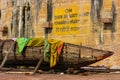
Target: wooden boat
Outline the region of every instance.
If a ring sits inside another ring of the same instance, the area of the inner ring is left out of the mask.
[[[112,55],[114,53],[110,51],[107,51],[96,49],[89,47],[82,46],[80,45],[76,45],[68,43],[65,43],[63,47],[63,49],[62,53],[59,57],[59,62],[57,62],[57,64],[54,68],[66,69],[69,68],[80,68],[82,66],[86,66],[99,61],[104,59]],[[16,55],[16,51],[18,47],[17,48],[17,43],[15,41],[11,40],[1,40],[0,43],[0,62],[2,62],[6,54],[6,52],[8,52],[12,44],[15,43],[14,46],[10,52],[10,53],[4,66],[36,66],[39,60],[41,55],[43,54],[44,50],[43,51],[43,46],[35,47],[25,47],[24,50],[21,55]],[[44,61],[43,61],[40,67],[42,69],[49,69],[49,63]]]

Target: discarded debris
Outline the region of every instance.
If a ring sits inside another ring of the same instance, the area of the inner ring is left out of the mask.
[[[111,69],[104,66],[89,66],[85,67],[83,67],[79,68],[85,71],[93,72],[98,73],[120,73],[120,69],[114,68],[115,69],[111,68]]]
[[[120,69],[120,66],[113,66],[109,69]]]
[[[59,74],[64,75],[63,71],[62,73]]]
[[[11,74],[21,74],[28,75],[32,75],[34,73],[32,72],[21,72],[9,71],[10,72],[6,72],[4,73]]]

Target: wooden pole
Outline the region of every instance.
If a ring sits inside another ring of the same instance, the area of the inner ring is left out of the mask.
[[[2,68],[7,60],[8,56],[9,55],[11,51],[14,46],[15,42],[11,45],[11,46],[8,52],[6,52],[6,54],[0,66],[0,70]]]
[[[32,74],[33,76],[35,74],[42,62],[44,58],[43,55],[42,55],[39,60],[39,61]]]

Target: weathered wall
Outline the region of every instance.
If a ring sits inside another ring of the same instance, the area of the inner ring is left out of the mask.
[[[114,55],[102,61],[95,64],[96,65],[104,65],[108,66],[119,65],[120,67],[120,61],[119,63],[120,57],[119,49],[120,47],[120,25],[119,27],[120,21],[120,17],[119,13],[120,9],[120,1],[118,0],[0,0],[0,8],[1,12],[0,21],[0,38],[3,39],[17,37],[43,37],[47,36],[48,38],[52,38],[61,40],[65,42],[73,43],[75,44],[88,46],[100,49],[114,51],[115,53]],[[48,21],[53,23],[53,27],[52,29],[48,29],[42,28],[47,26],[43,25],[43,24]],[[3,27],[8,27],[8,33],[3,35]],[[46,33],[48,34],[46,36],[45,32]]]
[[[67,2],[64,0],[60,1],[62,2],[59,1],[59,2],[56,1],[53,6],[54,7],[53,12],[54,16],[53,14],[53,21],[54,25],[52,26],[54,26],[52,34],[53,34],[52,38],[53,37],[66,41],[65,42],[75,43],[73,44],[80,44],[78,45],[83,44],[88,45],[89,41],[88,38],[89,40],[90,32],[90,27],[91,29],[90,24],[91,26],[90,21],[90,11],[91,9],[90,0],[83,0],[85,1],[81,0],[77,1],[78,0],[73,1],[69,1]],[[62,4],[59,4],[60,3]]]
[[[6,38],[21,37],[37,37],[41,36],[39,35],[40,33],[42,37],[44,31],[41,27],[44,22],[46,22],[46,0],[0,0],[1,7],[0,9],[2,13],[1,16],[1,38],[6,39]],[[4,27],[8,27],[8,33],[4,35],[3,36],[3,32],[2,32]]]

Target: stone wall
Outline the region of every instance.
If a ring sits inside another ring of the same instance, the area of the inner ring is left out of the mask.
[[[95,64],[93,65],[100,65],[111,66],[116,65],[120,66],[119,59],[120,61],[120,49],[119,51],[120,45],[120,25],[119,27],[120,21],[119,19],[120,15],[120,1],[118,0],[0,0],[0,13],[1,11],[0,18],[0,38],[3,39],[11,38],[16,37],[45,37],[57,39],[67,42],[80,45],[88,46],[100,49],[114,51],[115,53],[114,55],[106,59]],[[47,22],[52,22],[53,24],[52,28],[44,28],[42,27],[46,27],[46,25],[42,25]],[[4,31],[4,27],[8,27],[8,32]]]
[[[1,6],[0,11],[1,9],[1,19],[0,24],[1,22],[1,29],[2,27],[1,32],[4,27],[8,27],[8,33],[5,35],[4,36],[2,31],[1,35],[1,38],[6,39],[6,38],[21,37],[33,37],[37,36],[37,34],[41,33],[41,27],[40,29],[39,25],[40,27],[43,22],[46,22],[46,1],[44,0],[4,0],[6,1],[2,0],[0,1]],[[41,37],[43,35],[42,33]]]

